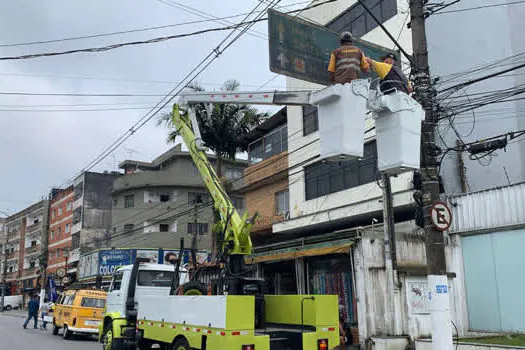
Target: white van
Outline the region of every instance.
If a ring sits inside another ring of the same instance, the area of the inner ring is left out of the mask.
[[[22,300],[22,295],[16,295],[12,296],[5,296],[4,299],[4,308],[6,311],[10,311],[12,309],[19,308],[22,306],[23,298]]]

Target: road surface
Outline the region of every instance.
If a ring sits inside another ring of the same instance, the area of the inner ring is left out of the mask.
[[[25,318],[17,316],[0,314],[0,349],[33,350],[101,350],[101,345],[93,338],[73,335],[69,340],[64,340],[59,332],[59,336],[53,336],[51,331],[52,327],[48,325],[47,330],[33,329],[33,325],[32,320],[25,331],[22,327]]]

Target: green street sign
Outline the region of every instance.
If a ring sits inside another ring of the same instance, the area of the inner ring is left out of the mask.
[[[326,85],[330,85],[330,78],[327,70],[330,58],[331,52],[339,46],[339,34],[332,31],[327,28],[312,23],[274,10],[268,10],[269,54],[270,70],[276,73],[315,83]],[[398,52],[356,38],[354,45],[362,50],[366,56],[376,60],[389,52],[399,57]]]

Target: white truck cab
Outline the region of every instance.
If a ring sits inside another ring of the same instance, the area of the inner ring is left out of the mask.
[[[146,297],[153,298],[160,296],[167,296],[169,294],[174,273],[174,267],[170,265],[142,263],[139,268],[135,292],[135,306],[137,309],[141,299]],[[127,294],[133,265],[128,265],[118,269],[114,274],[108,293],[106,304],[106,313],[110,313],[117,312],[124,316],[125,308]],[[184,269],[179,272],[181,284],[187,282],[187,273]]]

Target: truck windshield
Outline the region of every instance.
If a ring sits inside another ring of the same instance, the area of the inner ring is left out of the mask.
[[[174,273],[173,271],[161,271],[147,270],[139,271],[137,284],[140,286],[159,287],[170,287]]]
[[[104,308],[105,304],[105,300],[104,299],[88,298],[84,297],[83,299],[82,297],[81,306],[83,307],[100,308]]]

